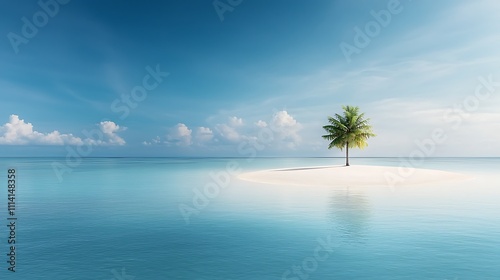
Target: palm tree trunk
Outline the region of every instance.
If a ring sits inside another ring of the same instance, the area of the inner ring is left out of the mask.
[[[349,163],[349,154],[348,141],[346,144],[346,166],[350,166]]]

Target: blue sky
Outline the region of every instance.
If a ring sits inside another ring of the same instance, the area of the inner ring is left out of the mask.
[[[262,0],[176,1],[114,1],[42,0],[38,1],[8,1],[0,4],[1,27],[0,56],[0,154],[7,156],[65,156],[70,148],[91,146],[90,156],[249,156],[247,147],[254,147],[257,156],[342,156],[343,152],[326,149],[328,143],[320,138],[327,116],[340,111],[342,105],[357,105],[370,117],[377,137],[370,140],[369,147],[362,151],[352,151],[352,156],[408,156],[437,130],[444,131],[447,140],[437,145],[429,156],[500,156],[500,32],[500,20],[495,12],[500,6],[497,1],[266,1]],[[340,47],[347,45],[356,51],[349,54]]]

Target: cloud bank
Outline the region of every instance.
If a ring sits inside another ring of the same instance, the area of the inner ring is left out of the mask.
[[[68,134],[62,133],[57,130],[46,133],[40,132],[35,130],[33,124],[22,119],[17,115],[14,114],[9,117],[9,121],[0,127],[0,145],[52,145],[56,146],[67,145],[72,145],[76,146],[87,145],[103,146],[110,145],[125,145],[126,141],[118,135],[118,132],[125,130],[127,128],[123,128],[111,121],[105,121],[98,124],[98,130],[102,135],[101,139],[83,138]]]
[[[156,145],[179,146],[179,147],[202,146],[210,146],[214,147],[223,146],[236,146],[244,142],[257,142],[263,130],[271,131],[273,140],[266,145],[281,148],[288,148],[295,149],[301,142],[301,138],[300,133],[302,126],[295,118],[286,111],[282,110],[277,112],[271,116],[267,122],[263,120],[258,120],[254,122],[247,122],[242,118],[234,116],[229,117],[226,122],[214,124],[213,128],[205,127],[197,127],[192,129],[183,123],[179,123],[175,126],[168,129],[168,133],[163,138],[159,136],[149,141],[144,141],[143,144],[147,146]]]

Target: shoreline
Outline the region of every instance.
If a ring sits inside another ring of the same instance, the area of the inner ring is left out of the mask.
[[[264,170],[242,173],[237,177],[241,180],[258,183],[278,185],[311,186],[330,186],[334,187],[359,186],[387,186],[392,187],[396,186],[415,185],[434,183],[441,183],[471,179],[472,177],[468,175],[454,172],[430,169],[407,168],[388,166],[356,165],[347,166],[343,165],[336,165],[332,166],[315,166]]]

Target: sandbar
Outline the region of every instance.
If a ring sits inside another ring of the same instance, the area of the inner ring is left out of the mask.
[[[395,186],[424,184],[471,179],[471,176],[459,173],[438,170],[387,166],[356,165],[346,166],[320,166],[265,170],[243,173],[238,176],[239,179],[247,181],[269,184],[304,186]]]

